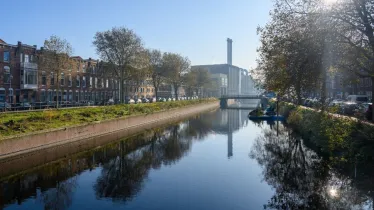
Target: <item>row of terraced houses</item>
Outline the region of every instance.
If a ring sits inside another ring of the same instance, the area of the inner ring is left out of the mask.
[[[71,57],[77,65],[71,69],[61,73],[58,81],[54,72],[43,71],[39,70],[36,61],[38,50],[36,45],[29,45],[19,42],[15,45],[7,43],[0,39],[0,102],[16,103],[25,102],[39,102],[56,101],[57,98],[60,101],[68,101],[72,102],[89,101],[99,102],[111,99],[118,102],[119,96],[119,81],[104,71],[104,63],[98,60],[89,58],[85,59],[78,56]],[[138,85],[131,81],[125,81],[124,93],[127,98],[149,98],[154,97],[154,88],[149,77],[142,84]],[[169,84],[159,89],[160,97],[170,97],[173,92]],[[57,83],[60,83],[60,89],[58,92]]]

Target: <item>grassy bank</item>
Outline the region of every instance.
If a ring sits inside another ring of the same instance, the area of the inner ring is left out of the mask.
[[[374,126],[369,125],[346,117],[338,117],[326,112],[322,113],[312,109],[308,109],[290,104],[282,103],[280,110],[281,113],[287,117],[287,123],[306,140],[308,140],[319,148],[323,152],[331,157],[338,157],[343,158],[356,157],[365,154],[369,154],[364,158],[371,158],[372,155],[367,153],[366,151],[373,151],[374,147]]]
[[[37,112],[33,112],[13,113],[9,112],[0,114],[0,139],[2,139],[16,135],[51,129],[85,124],[100,121],[137,115],[154,113],[152,112],[164,111],[175,108],[215,101],[217,99],[202,99],[198,100],[190,100],[140,104],[132,104],[108,106],[92,107],[69,109],[54,109]]]

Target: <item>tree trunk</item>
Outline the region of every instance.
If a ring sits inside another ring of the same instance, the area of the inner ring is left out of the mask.
[[[297,99],[297,103],[298,105],[302,105],[301,92],[301,86],[300,82],[301,83],[300,79],[297,79],[296,82],[296,88],[295,88]]]
[[[324,69],[322,75],[322,82],[321,97],[321,111],[324,112],[325,110],[326,93],[326,88],[327,88],[326,84],[327,74],[327,69]]]
[[[371,103],[374,104],[374,77],[371,77],[371,83],[372,81],[371,88],[371,95],[372,99],[371,97]],[[374,121],[374,112],[372,107],[372,121]]]
[[[156,102],[158,99],[158,87],[154,86],[155,92]]]
[[[119,89],[120,93],[120,103],[124,103],[124,86],[123,82],[124,84],[124,78],[123,80],[124,73],[122,68],[120,71],[120,89],[119,87],[120,91]]]
[[[174,85],[175,101],[176,100],[178,100],[178,92],[179,86],[178,85]]]
[[[56,105],[57,110],[59,107],[59,98],[60,88],[59,73],[61,72],[57,72],[56,79],[57,77],[57,82],[56,80],[57,84],[57,90]]]

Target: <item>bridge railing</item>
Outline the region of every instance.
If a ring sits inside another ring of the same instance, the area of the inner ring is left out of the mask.
[[[263,97],[260,95],[222,95],[221,98],[225,98],[229,99],[232,98],[236,98],[251,99],[260,99]]]

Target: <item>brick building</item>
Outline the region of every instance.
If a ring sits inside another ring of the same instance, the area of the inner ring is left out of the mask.
[[[10,103],[14,103],[19,102],[36,100],[37,94],[37,89],[38,80],[37,75],[38,67],[36,63],[36,59],[37,47],[36,45],[31,46],[18,42],[17,45],[12,45],[7,43],[0,39],[0,102],[6,101]]]
[[[39,53],[43,53],[43,49],[37,50],[37,46],[25,45],[20,42],[16,45],[9,44],[0,39],[0,102],[18,103],[23,102],[40,102],[57,101],[55,100],[72,102],[91,101],[98,102],[107,101],[110,99],[119,100],[119,78],[107,71],[108,65],[101,61],[93,59],[84,59],[79,56],[75,56],[71,57],[72,65],[71,69],[60,72],[61,75],[57,76],[55,72],[50,71],[38,68],[37,59]],[[125,81],[124,94],[126,98],[131,98],[154,97],[154,89],[151,82],[150,77],[140,84],[132,81]]]

